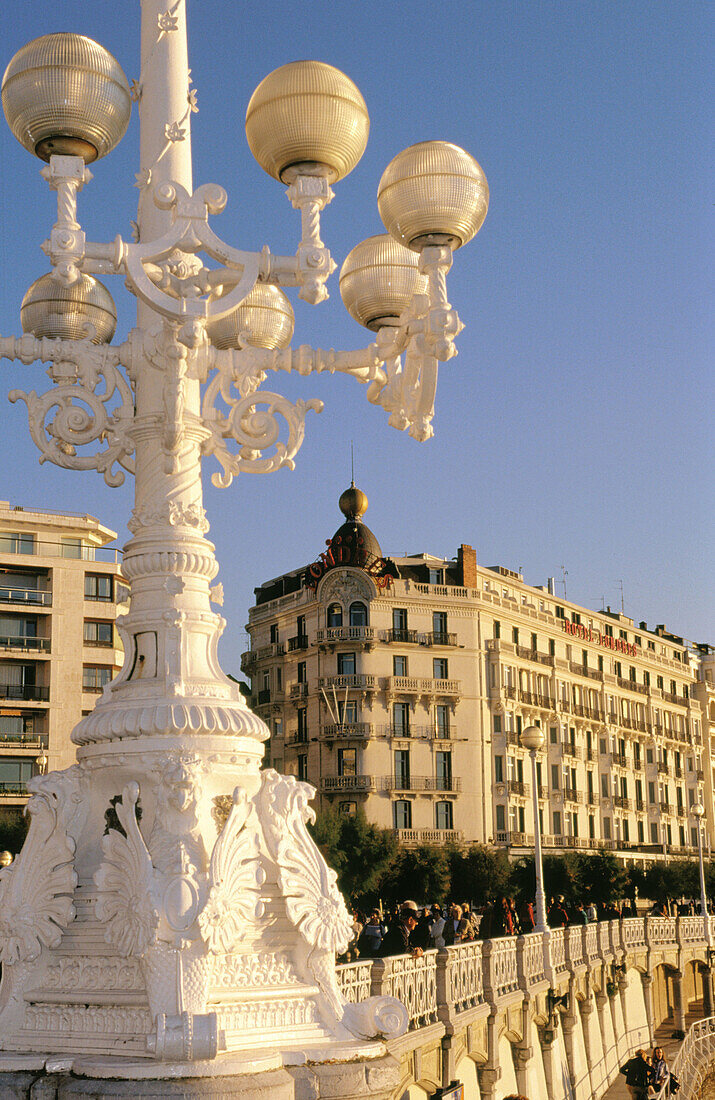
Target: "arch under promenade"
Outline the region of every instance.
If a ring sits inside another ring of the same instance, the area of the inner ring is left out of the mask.
[[[535,1100],[599,1100],[617,1078],[619,1068],[638,1047],[651,1045],[663,1024],[683,1035],[689,1009],[701,1006],[703,1015],[713,1015],[713,951],[708,952],[703,917],[633,918],[471,943],[430,951],[417,960],[407,956],[361,961],[337,968],[344,996],[355,1002],[380,993],[396,996],[406,1004],[411,1024],[406,1035],[389,1043],[390,1054],[399,1062],[401,1079],[397,1098],[425,1100],[439,1089],[457,1081],[464,1085],[464,1100],[499,1100],[510,1093],[522,1093]],[[715,918],[710,918],[710,940],[714,942]]]

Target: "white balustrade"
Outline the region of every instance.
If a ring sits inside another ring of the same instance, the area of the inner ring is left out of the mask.
[[[448,996],[457,1014],[484,1002],[483,961],[481,941],[472,943],[460,944],[447,948],[449,956],[447,964],[448,984]],[[539,952],[543,955],[539,944]]]

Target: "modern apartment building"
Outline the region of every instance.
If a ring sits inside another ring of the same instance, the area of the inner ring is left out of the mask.
[[[117,535],[92,516],[31,510],[0,501],[0,805],[21,805],[27,800],[26,783],[36,773],[66,767],[74,763],[74,747],[69,739],[73,726],[92,709],[97,696],[122,665],[122,651],[115,625],[118,607],[128,596],[127,586],[120,580],[119,551],[107,546]]]
[[[500,566],[480,566],[471,545],[462,545],[453,561],[428,555],[385,558],[374,535],[362,521],[368,498],[352,486],[339,500],[346,519],[315,562],[260,585],[249,617],[250,648],[241,665],[251,680],[254,706],[271,728],[269,750],[273,766],[315,784],[321,801],[349,814],[362,804],[371,820],[395,830],[403,843],[480,841],[507,848],[514,856],[532,850],[534,827],[530,761],[518,737],[525,726],[536,723],[544,729],[545,745],[538,757],[537,780],[542,836],[548,848],[610,848],[629,860],[648,861],[667,852],[692,852],[698,841],[692,806],[704,796],[712,835],[713,807],[709,728],[715,728],[712,657],[706,677],[703,653],[660,626],[651,629],[611,610],[592,611],[557,597],[553,580],[543,586],[527,585],[521,574]]]

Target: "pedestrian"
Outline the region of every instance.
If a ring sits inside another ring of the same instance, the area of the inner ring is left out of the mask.
[[[457,904],[454,904],[450,907],[449,916],[445,926],[444,935],[445,942],[447,946],[462,942],[469,936],[470,928],[469,923],[463,918],[461,906]]]
[[[431,914],[431,921],[429,925],[430,940],[433,947],[445,947],[444,931],[446,922],[440,904],[433,904]]]
[[[598,913],[597,908],[595,902],[591,900],[586,910],[587,915],[589,923],[594,923],[598,921]]]
[[[645,1050],[639,1048],[631,1059],[620,1068],[619,1073],[624,1075],[632,1100],[647,1100],[649,1088],[652,1080],[652,1067]]]
[[[528,934],[534,931],[535,925],[535,918],[534,914],[533,903],[526,898],[522,903],[519,913],[520,926],[523,934]]]
[[[588,924],[589,922],[588,917],[582,902],[575,902],[573,924]]]
[[[559,895],[551,906],[548,913],[547,920],[548,926],[554,928],[567,927],[569,923],[569,917],[564,905],[564,895]]]
[[[414,959],[423,956],[423,949],[412,940],[412,934],[418,925],[418,907],[414,901],[408,900],[402,904],[398,918],[393,922],[382,940],[380,951],[382,957],[395,955],[410,954]]]
[[[371,913],[365,924],[359,941],[358,946],[363,956],[374,958],[379,955],[383,937],[386,932],[386,927],[382,921],[380,915],[379,910],[375,909]]]
[[[651,1085],[658,1091],[662,1089],[665,1082],[669,1079],[670,1075],[663,1048],[658,1046],[653,1049],[651,1061],[652,1063],[652,1076]]]

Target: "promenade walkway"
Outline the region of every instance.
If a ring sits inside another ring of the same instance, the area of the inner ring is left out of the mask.
[[[668,1063],[671,1064],[682,1044],[682,1040],[671,1038],[674,1024],[672,1019],[663,1023],[656,1031],[656,1045],[660,1045],[664,1050]],[[625,1082],[625,1077],[619,1074],[619,1077],[603,1096],[601,1100],[630,1100],[630,1094]],[[698,1020],[703,1018],[704,1012],[702,1000],[690,1005],[686,1020],[686,1030]]]

